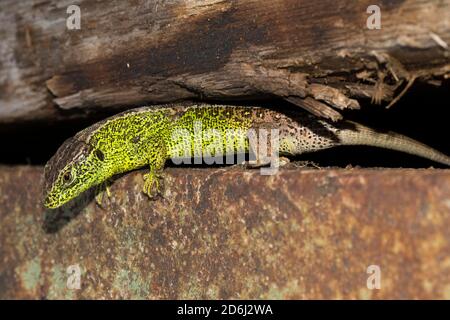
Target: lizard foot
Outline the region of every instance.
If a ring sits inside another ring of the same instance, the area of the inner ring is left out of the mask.
[[[259,168],[271,165],[273,159],[269,158],[267,158],[263,160],[258,159],[258,160],[247,161],[241,164],[244,168],[250,168],[248,169],[255,168]],[[278,158],[278,162],[275,162],[278,168],[286,165],[290,163],[290,159],[282,156]]]
[[[143,193],[147,195],[151,200],[155,200],[157,197],[162,195],[163,187],[163,181],[164,183],[163,177],[161,173],[151,172],[148,173],[143,175],[144,182]]]
[[[286,157],[280,156],[279,159],[279,166],[281,167],[285,166],[290,163],[290,159]]]

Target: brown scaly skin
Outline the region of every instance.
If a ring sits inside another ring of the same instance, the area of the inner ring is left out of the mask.
[[[279,153],[283,156],[291,156],[341,145],[365,145],[381,147],[409,153],[436,161],[450,166],[450,158],[443,154],[412,139],[393,133],[378,133],[364,126],[350,122],[331,123],[299,110],[281,113],[273,110],[253,107],[226,106],[203,104],[189,106],[183,105],[172,105],[144,107],[124,112],[93,125],[85,129],[66,141],[49,161],[45,167],[45,176],[44,205],[49,208],[56,208],[73,199],[89,188],[103,184],[114,175],[142,167],[148,166],[150,170],[144,177],[145,181],[144,192],[152,198],[160,191],[161,172],[167,159],[183,158],[199,153],[214,156],[249,152],[248,132],[253,130],[258,133],[262,130],[279,129]],[[270,152],[273,141],[269,138],[266,146],[257,149]],[[263,164],[267,162],[256,151],[257,161]]]

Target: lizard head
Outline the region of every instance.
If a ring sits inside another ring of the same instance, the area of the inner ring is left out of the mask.
[[[53,209],[59,207],[77,196],[91,187],[99,183],[104,159],[104,155],[100,150],[95,148],[84,142],[80,141],[75,138],[70,138],[63,143],[56,153],[48,162],[45,167],[44,172],[45,187],[44,188],[44,205],[48,208]]]

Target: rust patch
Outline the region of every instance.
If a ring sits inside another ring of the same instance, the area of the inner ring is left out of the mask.
[[[240,167],[212,169],[168,168],[164,198],[152,202],[140,193],[143,182],[138,171],[120,177],[111,187],[113,196],[100,208],[94,202],[93,195],[85,194],[78,201],[59,212],[43,210],[40,203],[41,185],[37,184],[43,170],[38,167],[0,167],[0,298],[46,298],[50,299],[105,298],[146,299],[179,298],[201,299],[234,298],[304,299],[309,298],[386,299],[447,298],[450,285],[450,230],[450,174],[448,170],[305,170],[296,168],[284,169],[274,176],[260,176],[258,170],[244,170]],[[367,277],[366,268],[372,264],[380,265],[382,275],[382,290],[369,290],[366,286]],[[82,270],[80,291],[66,288],[67,266],[79,264]]]

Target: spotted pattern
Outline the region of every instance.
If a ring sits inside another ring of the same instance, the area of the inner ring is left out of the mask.
[[[200,156],[206,154],[212,156],[216,156],[246,152],[248,149],[247,130],[251,127],[252,113],[248,108],[226,107],[212,106],[208,108],[203,107],[191,108],[185,112],[178,118],[169,135],[166,140],[168,155],[171,158],[184,158],[187,156]]]
[[[144,107],[122,113],[100,122],[80,132],[61,146],[55,155],[49,161],[45,169],[45,205],[50,208],[57,208],[91,187],[100,184],[115,175],[148,165],[150,173],[162,170],[167,159],[188,156],[206,155],[217,156],[248,152],[250,146],[247,137],[248,130],[279,129],[280,153],[290,155],[317,150],[337,145],[336,137],[316,119],[305,116],[296,118],[282,113],[257,107],[237,107],[201,104],[190,106],[177,105],[179,106]],[[269,139],[269,150],[271,144]]]

